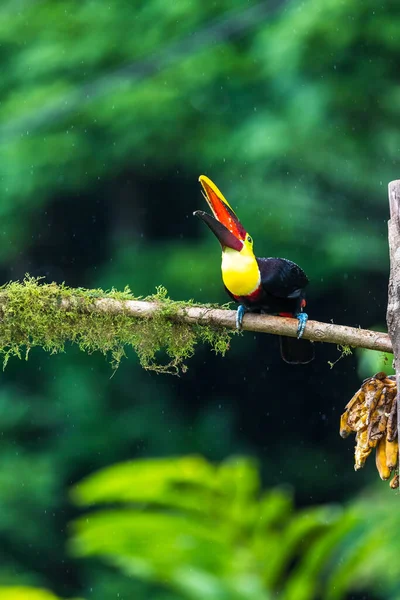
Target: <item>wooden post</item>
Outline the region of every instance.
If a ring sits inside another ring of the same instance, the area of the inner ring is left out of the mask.
[[[389,193],[390,219],[388,223],[389,252],[390,256],[390,273],[388,293],[387,323],[389,335],[391,339],[394,356],[394,366],[396,371],[397,391],[397,414],[398,436],[400,433],[400,180],[389,182]],[[399,452],[399,466],[400,464],[400,450]]]

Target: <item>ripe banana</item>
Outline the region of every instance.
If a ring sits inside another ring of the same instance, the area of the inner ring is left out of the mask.
[[[379,442],[376,448],[376,466],[380,476],[382,480],[386,480],[390,478],[391,473],[390,469],[387,464],[386,447],[386,439],[382,438]]]
[[[392,470],[396,468],[398,462],[399,454],[399,449],[398,438],[393,441],[389,441],[386,437],[385,443],[386,461],[388,468]]]
[[[389,484],[392,489],[398,489],[400,486],[399,478],[399,474],[396,474],[390,482],[390,484]]]
[[[376,466],[381,478],[385,480],[394,475],[390,483],[391,489],[397,489],[399,485],[398,468],[397,473],[393,473],[398,466],[399,458],[399,448],[397,418],[397,388],[395,376],[387,376],[383,371],[364,381],[361,387],[346,406],[345,412],[341,415],[340,424],[340,435],[345,438],[352,432],[356,433],[355,462],[355,469],[357,470],[363,467],[367,458],[375,447]]]

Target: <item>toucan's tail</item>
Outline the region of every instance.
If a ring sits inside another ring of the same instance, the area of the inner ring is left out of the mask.
[[[306,364],[314,359],[314,344],[308,340],[280,336],[280,346],[281,356],[284,361],[291,364]]]

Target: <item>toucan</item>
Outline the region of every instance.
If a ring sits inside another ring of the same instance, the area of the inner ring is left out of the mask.
[[[212,212],[212,215],[199,210],[192,213],[205,222],[220,242],[222,249],[222,262],[221,266],[223,283],[228,294],[238,305],[236,323],[237,328],[241,330],[244,314],[248,311],[298,318],[297,338],[280,337],[280,347],[282,359],[291,364],[306,364],[314,358],[314,346],[309,340],[301,339],[306,326],[308,316],[304,311],[306,304],[304,288],[310,283],[303,270],[295,263],[284,258],[257,258],[253,251],[253,240],[241,223],[232,208],[214,183],[204,175],[200,175],[199,180],[203,189],[203,194]]]

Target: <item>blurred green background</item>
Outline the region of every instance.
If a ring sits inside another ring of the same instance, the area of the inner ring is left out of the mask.
[[[387,183],[400,177],[400,4],[392,0],[325,0],[246,2],[237,0],[208,3],[198,0],[98,1],[3,0],[0,9],[0,268],[2,281],[21,279],[26,273],[74,286],[131,288],[136,295],[150,295],[162,283],[173,299],[227,302],[220,280],[220,250],[214,238],[191,213],[206,208],[196,179],[204,172],[218,184],[255,240],[258,256],[283,256],[298,262],[309,276],[308,311],[311,318],[367,328],[385,328],[388,273],[387,224]],[[353,439],[339,439],[339,416],[363,378],[382,368],[382,356],[358,352],[329,367],[341,354],[331,345],[317,345],[315,362],[297,369],[280,361],[276,337],[247,334],[233,338],[231,351],[224,359],[201,347],[181,379],[143,371],[132,353],[115,374],[102,356],[87,356],[72,348],[64,355],[48,356],[36,349],[25,364],[14,359],[2,375],[0,398],[0,583],[4,600],[53,600],[52,593],[61,597],[146,600],[308,598],[400,599],[398,496],[378,479],[372,460],[359,474],[353,471]],[[156,462],[136,463],[121,475],[115,463],[158,457]],[[108,503],[95,518],[88,518],[85,504]],[[28,591],[29,586],[52,592]]]

